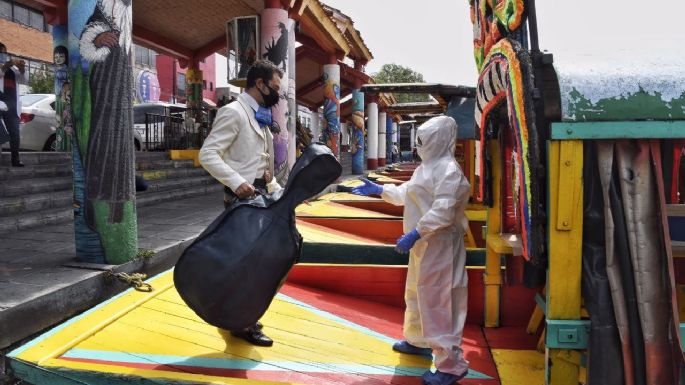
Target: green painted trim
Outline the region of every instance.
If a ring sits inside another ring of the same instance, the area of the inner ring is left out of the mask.
[[[547,314],[546,300],[543,298],[541,294],[537,293],[535,296],[535,300],[537,304],[542,310],[545,315]]]
[[[681,340],[680,338],[681,346],[681,350],[685,352],[685,323],[680,323],[680,334]]]
[[[637,139],[660,138],[685,138],[685,120],[676,120],[672,121],[628,121],[586,122],[557,122],[552,124],[552,140],[558,140],[599,139]]]
[[[162,384],[171,385],[188,385],[192,383],[186,381],[163,378],[143,378],[134,374],[126,375],[121,375],[92,371],[79,371],[71,369],[50,368],[49,369],[38,366],[16,359],[10,359],[10,364],[16,377],[35,385],[145,385],[158,385]],[[194,381],[192,384],[202,384]]]
[[[36,385],[83,385],[84,383],[75,379],[70,377],[68,372],[62,372],[52,371],[41,367],[26,363],[15,358],[9,358],[11,368],[12,368],[14,376],[29,383]]]
[[[331,243],[305,243],[299,263],[356,264],[395,265],[407,265],[408,261],[408,255],[397,253],[392,245],[355,245]],[[485,266],[485,249],[471,249],[467,251],[466,266]]]
[[[590,321],[586,320],[554,320],[546,319],[546,347],[556,349],[587,349],[590,330]]]

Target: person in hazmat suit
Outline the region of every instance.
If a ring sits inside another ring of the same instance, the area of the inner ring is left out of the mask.
[[[418,129],[416,143],[418,154],[422,160],[410,180],[398,186],[388,184],[380,186],[363,178],[363,185],[352,188],[352,192],[359,195],[379,195],[386,201],[395,205],[404,205],[403,229],[405,234],[397,241],[396,250],[401,253],[410,253],[405,292],[404,340],[394,344],[393,349],[402,353],[422,355],[434,354],[436,372],[427,371],[423,376],[423,383],[427,385],[453,385],[468,374],[468,365],[461,348],[463,330],[467,311],[467,273],[465,268],[466,254],[463,237],[469,224],[464,214],[470,191],[470,186],[454,156],[458,126],[452,117],[439,116],[429,120]]]

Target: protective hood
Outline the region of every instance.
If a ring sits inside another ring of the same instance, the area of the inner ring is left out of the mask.
[[[453,118],[444,115],[432,118],[420,126],[417,132],[416,146],[418,155],[420,156],[423,162],[427,162],[444,157],[453,157],[456,144],[457,132],[457,124]]]

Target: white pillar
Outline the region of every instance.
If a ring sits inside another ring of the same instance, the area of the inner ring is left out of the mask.
[[[413,149],[415,146],[415,125],[416,124],[412,123],[410,133],[410,147],[413,151]]]
[[[347,152],[349,149],[350,135],[349,131],[350,127],[350,123],[345,122],[347,123],[341,123],[341,132],[342,136],[341,149],[342,152]]]
[[[290,77],[288,73],[290,69],[288,66],[288,57],[289,50],[287,46],[289,39],[287,27],[288,27],[288,12],[280,8],[273,8],[265,7],[262,11],[260,16],[261,30],[261,53],[273,51],[274,41],[279,41],[279,47],[284,49],[280,53],[279,62],[273,63],[284,72],[279,93],[279,102],[271,108],[272,111],[273,121],[277,123],[281,130],[279,134],[274,134],[273,142],[274,156],[274,176],[281,185],[285,186],[289,175],[288,160],[289,136],[287,115],[289,106],[287,98],[288,96]],[[284,47],[280,47],[283,42],[287,45]],[[280,39],[283,34],[284,40]]]
[[[287,98],[288,104],[288,149],[287,153],[288,169],[291,170],[296,160],[297,147],[296,130],[297,111],[296,92],[296,47],[295,28],[296,22],[289,18],[288,23],[288,84]]]
[[[387,124],[387,112],[380,112],[378,115],[378,128],[379,126],[378,135],[378,166],[386,166],[386,158]]]
[[[311,112],[311,123],[310,121],[311,127],[312,139],[314,142],[318,142],[321,140],[320,135],[321,134],[320,127],[320,117],[317,109]]]
[[[378,167],[378,140],[379,136],[378,131],[379,123],[378,104],[373,102],[368,104],[367,109],[367,169],[374,170]]]

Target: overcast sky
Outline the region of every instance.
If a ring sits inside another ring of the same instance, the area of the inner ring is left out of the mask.
[[[375,58],[367,65],[367,73],[375,73],[383,64],[394,63],[407,66],[423,74],[426,81],[452,84],[475,85],[477,77],[472,51],[472,27],[469,17],[468,0],[322,0],[327,4],[340,10],[351,17]],[[685,36],[681,21],[685,15],[685,0],[659,0],[650,2],[639,0],[537,0],[540,48],[555,54],[556,58],[577,54],[601,56],[615,50],[632,55],[646,55],[649,50],[653,55],[679,54],[685,45]],[[217,69],[217,81],[221,84],[226,70],[220,63]]]
[[[468,85],[475,85],[477,75],[472,53],[472,27],[469,16],[468,0],[322,0],[327,4],[340,10],[351,17],[374,56],[374,60],[367,66],[367,73],[373,73],[386,63],[394,63],[407,66],[423,74],[426,81]],[[685,13],[685,0],[661,0],[653,1],[631,0],[536,0],[540,47],[553,53],[587,53],[599,55],[610,50],[632,50],[637,53],[647,48],[654,51],[682,50],[685,43],[685,36],[681,21]]]

